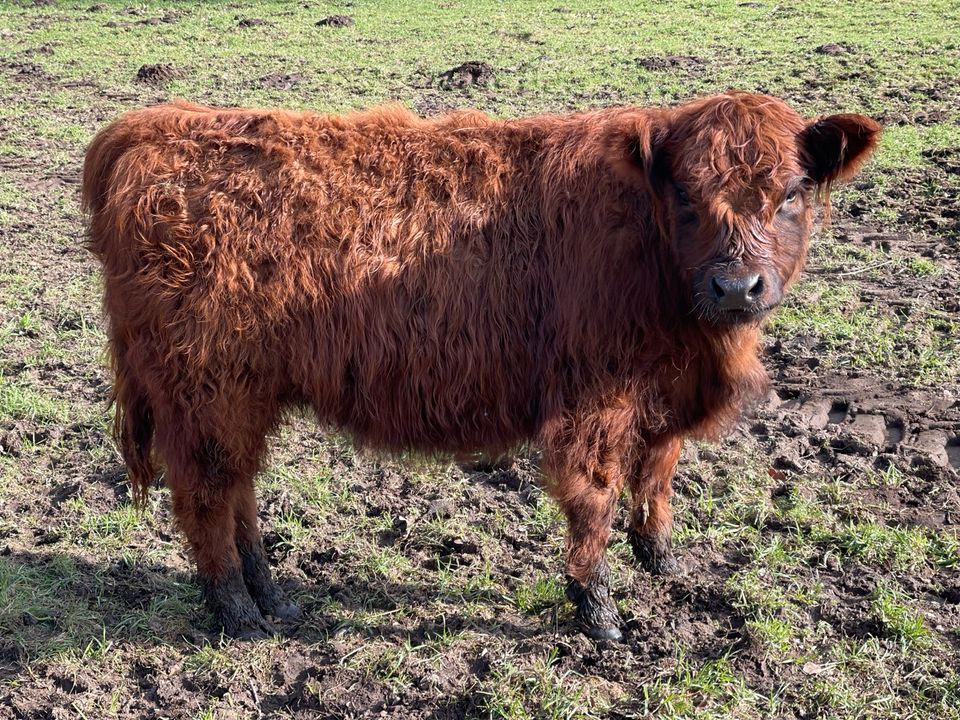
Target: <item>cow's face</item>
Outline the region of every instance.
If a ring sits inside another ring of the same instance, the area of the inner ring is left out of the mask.
[[[826,192],[834,181],[850,178],[874,149],[880,130],[878,123],[858,115],[838,115],[807,122],[778,99],[734,92],[689,104],[654,117],[642,131],[648,133],[632,148],[631,161],[640,167],[657,204],[658,223],[672,245],[696,317],[712,327],[726,327],[758,322],[782,301],[785,292],[797,278],[805,260],[812,223],[812,205],[816,192]]]

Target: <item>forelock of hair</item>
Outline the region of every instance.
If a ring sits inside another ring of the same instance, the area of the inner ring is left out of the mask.
[[[684,152],[681,162],[689,163],[686,168],[691,180],[709,193],[722,189],[735,191],[761,182],[775,190],[781,190],[789,175],[779,172],[782,166],[794,153],[794,140],[803,127],[801,118],[780,102],[773,99],[743,94],[729,94],[705,100],[690,107],[690,112],[682,114],[676,129],[678,142],[685,148],[696,147],[696,152]]]

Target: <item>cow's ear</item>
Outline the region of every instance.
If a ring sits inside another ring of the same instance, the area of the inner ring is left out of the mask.
[[[604,135],[604,154],[609,160],[616,175],[626,182],[658,185],[667,165],[664,150],[667,126],[663,116],[653,111],[639,111],[623,117],[619,118],[608,127]]]
[[[856,114],[839,114],[812,121],[806,126],[800,137],[807,174],[818,185],[829,187],[833,182],[850,179],[871,155],[879,139],[881,126],[870,118]]]

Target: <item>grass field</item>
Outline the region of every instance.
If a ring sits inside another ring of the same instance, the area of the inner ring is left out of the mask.
[[[960,718],[960,6],[955,1],[565,2],[255,2],[93,3],[86,1],[0,3],[0,718],[344,718]],[[427,114],[471,106],[502,117],[624,104],[668,104],[734,87],[780,95],[806,115],[843,111],[868,113],[886,125],[880,151],[855,183],[834,192],[832,224],[817,236],[806,278],[770,324],[764,356],[776,391],[721,445],[687,445],[676,482],[677,544],[685,574],[659,580],[634,567],[624,533],[617,531],[611,550],[615,595],[628,627],[624,644],[594,643],[575,632],[562,581],[563,523],[526,456],[496,473],[468,472],[453,464],[359,456],[346,439],[322,433],[306,416],[294,415],[272,441],[271,467],[260,477],[261,517],[277,577],[305,610],[303,623],[268,641],[246,643],[220,638],[204,608],[164,490],[153,491],[146,514],[134,511],[120,460],[110,440],[100,283],[94,260],[85,250],[77,182],[85,145],[99,128],[125,110],[175,97],[223,105],[269,105],[337,112],[393,101]],[[442,74],[468,60],[489,65],[477,82],[445,82]],[[332,14],[352,17],[347,27],[316,24]]]

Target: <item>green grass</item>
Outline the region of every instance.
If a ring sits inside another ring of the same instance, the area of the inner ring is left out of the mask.
[[[545,656],[522,665],[509,662],[494,671],[490,680],[480,691],[483,700],[483,710],[487,717],[499,720],[531,720],[535,718],[547,720],[590,720],[603,717],[610,704],[610,699],[605,695],[603,683],[594,679],[592,683],[583,677],[558,669],[558,654],[555,648]]]
[[[909,605],[909,601],[899,589],[883,584],[876,587],[871,597],[870,610],[872,616],[894,637],[906,644],[923,648],[929,647],[932,642],[932,638],[922,617]]]
[[[928,126],[901,125],[886,128],[881,138],[880,145],[874,161],[877,167],[883,169],[892,169],[922,167],[930,162],[923,153],[933,151],[960,148],[960,126],[952,123],[940,123]]]
[[[776,702],[750,690],[733,669],[727,657],[700,663],[692,661],[680,653],[672,670],[643,688],[643,702],[638,709],[654,717],[685,718],[695,718],[699,720],[720,720],[724,718],[755,717],[776,711]]]
[[[565,585],[555,576],[539,578],[532,582],[527,580],[517,588],[514,594],[514,601],[519,611],[525,614],[536,614],[548,608],[554,607],[565,601]]]
[[[819,344],[817,357],[826,368],[865,368],[918,385],[956,378],[960,369],[960,326],[956,317],[933,308],[919,301],[902,308],[859,300],[859,282],[833,282],[809,280],[802,283],[774,316],[770,324],[771,333],[776,337],[791,339],[801,335],[813,337]],[[920,268],[921,275],[932,267],[929,261],[914,260],[910,268]]]
[[[24,419],[46,423],[65,422],[71,416],[71,409],[65,400],[55,397],[47,391],[34,388],[6,377],[0,374],[0,417],[15,419]]]

